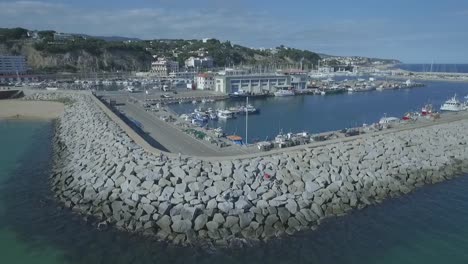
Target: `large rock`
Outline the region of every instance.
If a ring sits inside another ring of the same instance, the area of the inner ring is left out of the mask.
[[[287,222],[291,214],[290,213],[285,207],[280,207],[276,210],[278,210],[278,215],[280,219],[283,224]]]
[[[165,215],[162,217],[156,222],[157,226],[159,226],[160,229],[168,233],[171,233],[171,224],[172,222],[170,216],[166,215]]]
[[[201,214],[195,219],[194,224],[194,230],[197,231],[204,228],[208,220],[208,216],[204,214]]]
[[[241,228],[245,228],[245,227],[249,226],[253,219],[255,215],[251,212],[246,212],[248,213],[243,213],[239,214],[240,226]]]
[[[182,179],[186,177],[187,174],[186,173],[184,170],[178,167],[176,167],[170,170],[170,171],[175,177],[182,178]]]
[[[190,230],[192,226],[192,222],[189,220],[177,220],[172,224],[172,228],[174,232],[179,233],[185,233]]]

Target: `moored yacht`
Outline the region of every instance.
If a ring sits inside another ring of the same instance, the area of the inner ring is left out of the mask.
[[[294,96],[295,94],[294,90],[292,88],[291,90],[289,86],[285,87],[287,86],[283,87],[277,87],[277,91],[273,94],[278,97],[290,96]]]
[[[443,111],[449,111],[456,112],[466,110],[467,107],[465,103],[460,102],[455,95],[455,96],[448,100],[441,106],[440,110]]]
[[[218,117],[221,119],[230,119],[234,118],[234,113],[228,110],[222,110],[218,111]]]

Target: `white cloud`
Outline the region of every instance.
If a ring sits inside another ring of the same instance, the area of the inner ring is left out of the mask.
[[[61,4],[55,4],[33,1],[17,1],[8,3],[0,3],[0,22],[1,26],[13,27],[20,26],[35,29],[52,29],[63,32],[80,33],[95,35],[118,35],[145,38],[191,38],[214,37],[240,41],[244,39],[254,40],[259,33],[268,34],[277,34],[283,30],[277,27],[272,19],[266,18],[262,15],[244,12],[238,13],[225,9],[202,9],[174,10],[159,8],[147,8],[120,10],[94,10],[74,7]]]
[[[186,8],[172,7],[133,8],[129,9],[77,7],[69,2],[63,3],[48,3],[43,1],[16,1],[0,2],[0,27],[24,27],[30,29],[51,29],[62,32],[95,35],[136,37],[145,39],[162,38],[184,38],[182,39],[212,37],[254,47],[273,47],[281,44],[331,54],[396,57],[405,56],[409,58],[416,56],[424,57],[426,53],[432,53],[447,45],[451,47],[458,43],[466,43],[463,32],[448,34],[443,26],[431,25],[420,27],[410,21],[402,22],[395,21],[395,18],[356,17],[352,19],[331,16],[312,16],[305,18],[296,18],[286,15],[271,14],[266,11],[253,10],[236,1],[204,0],[214,3],[207,5],[194,5]],[[462,17],[468,15],[467,10],[459,12]],[[176,2],[165,0],[171,3]]]

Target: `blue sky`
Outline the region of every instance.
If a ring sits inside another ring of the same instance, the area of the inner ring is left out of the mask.
[[[395,58],[410,63],[427,63],[433,60],[437,63],[468,63],[468,0],[425,1],[415,0],[395,0],[391,1],[367,0],[344,1],[302,0],[279,1],[253,0],[151,0],[114,1],[68,0],[15,1],[0,0],[0,27],[11,27],[20,26],[32,29],[52,29],[63,32],[110,36],[115,35],[147,39],[160,38],[197,38],[212,37],[251,47],[275,47],[282,44],[288,46],[336,55],[358,55],[372,57]]]

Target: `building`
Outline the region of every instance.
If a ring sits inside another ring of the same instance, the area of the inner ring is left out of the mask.
[[[60,33],[54,33],[54,41],[65,41],[74,39],[74,36],[70,34]]]
[[[195,80],[196,84],[196,88],[199,90],[214,90],[214,85],[215,81],[214,75],[210,73],[202,73],[197,75]]]
[[[212,58],[210,57],[204,57],[200,58],[196,57],[191,57],[186,60],[185,61],[185,66],[188,68],[212,68],[214,64],[214,62]]]
[[[297,69],[286,69],[288,70],[283,70],[279,72],[282,74],[291,76],[291,85],[294,89],[298,90],[305,89],[307,88],[308,76],[308,72],[303,70]]]
[[[287,75],[269,74],[258,74],[254,75],[219,75],[214,78],[215,82],[215,91],[222,93],[248,92],[252,93],[257,94],[268,92],[275,92],[277,86],[291,85],[291,76]]]
[[[157,58],[157,60],[152,62],[151,69],[151,71],[155,76],[160,77],[169,77],[171,72],[177,72],[179,71],[179,67],[178,62],[169,60],[164,58]]]
[[[250,71],[245,69],[241,69],[225,68],[225,69],[218,72],[217,74],[220,75],[227,76],[242,75],[246,75],[250,73]]]
[[[169,75],[170,78],[179,79],[184,79],[193,81],[195,77],[197,74],[196,72],[186,71],[180,71],[178,72],[170,72]]]
[[[18,75],[25,74],[28,70],[26,59],[24,56],[8,56],[0,55],[0,75]]]

